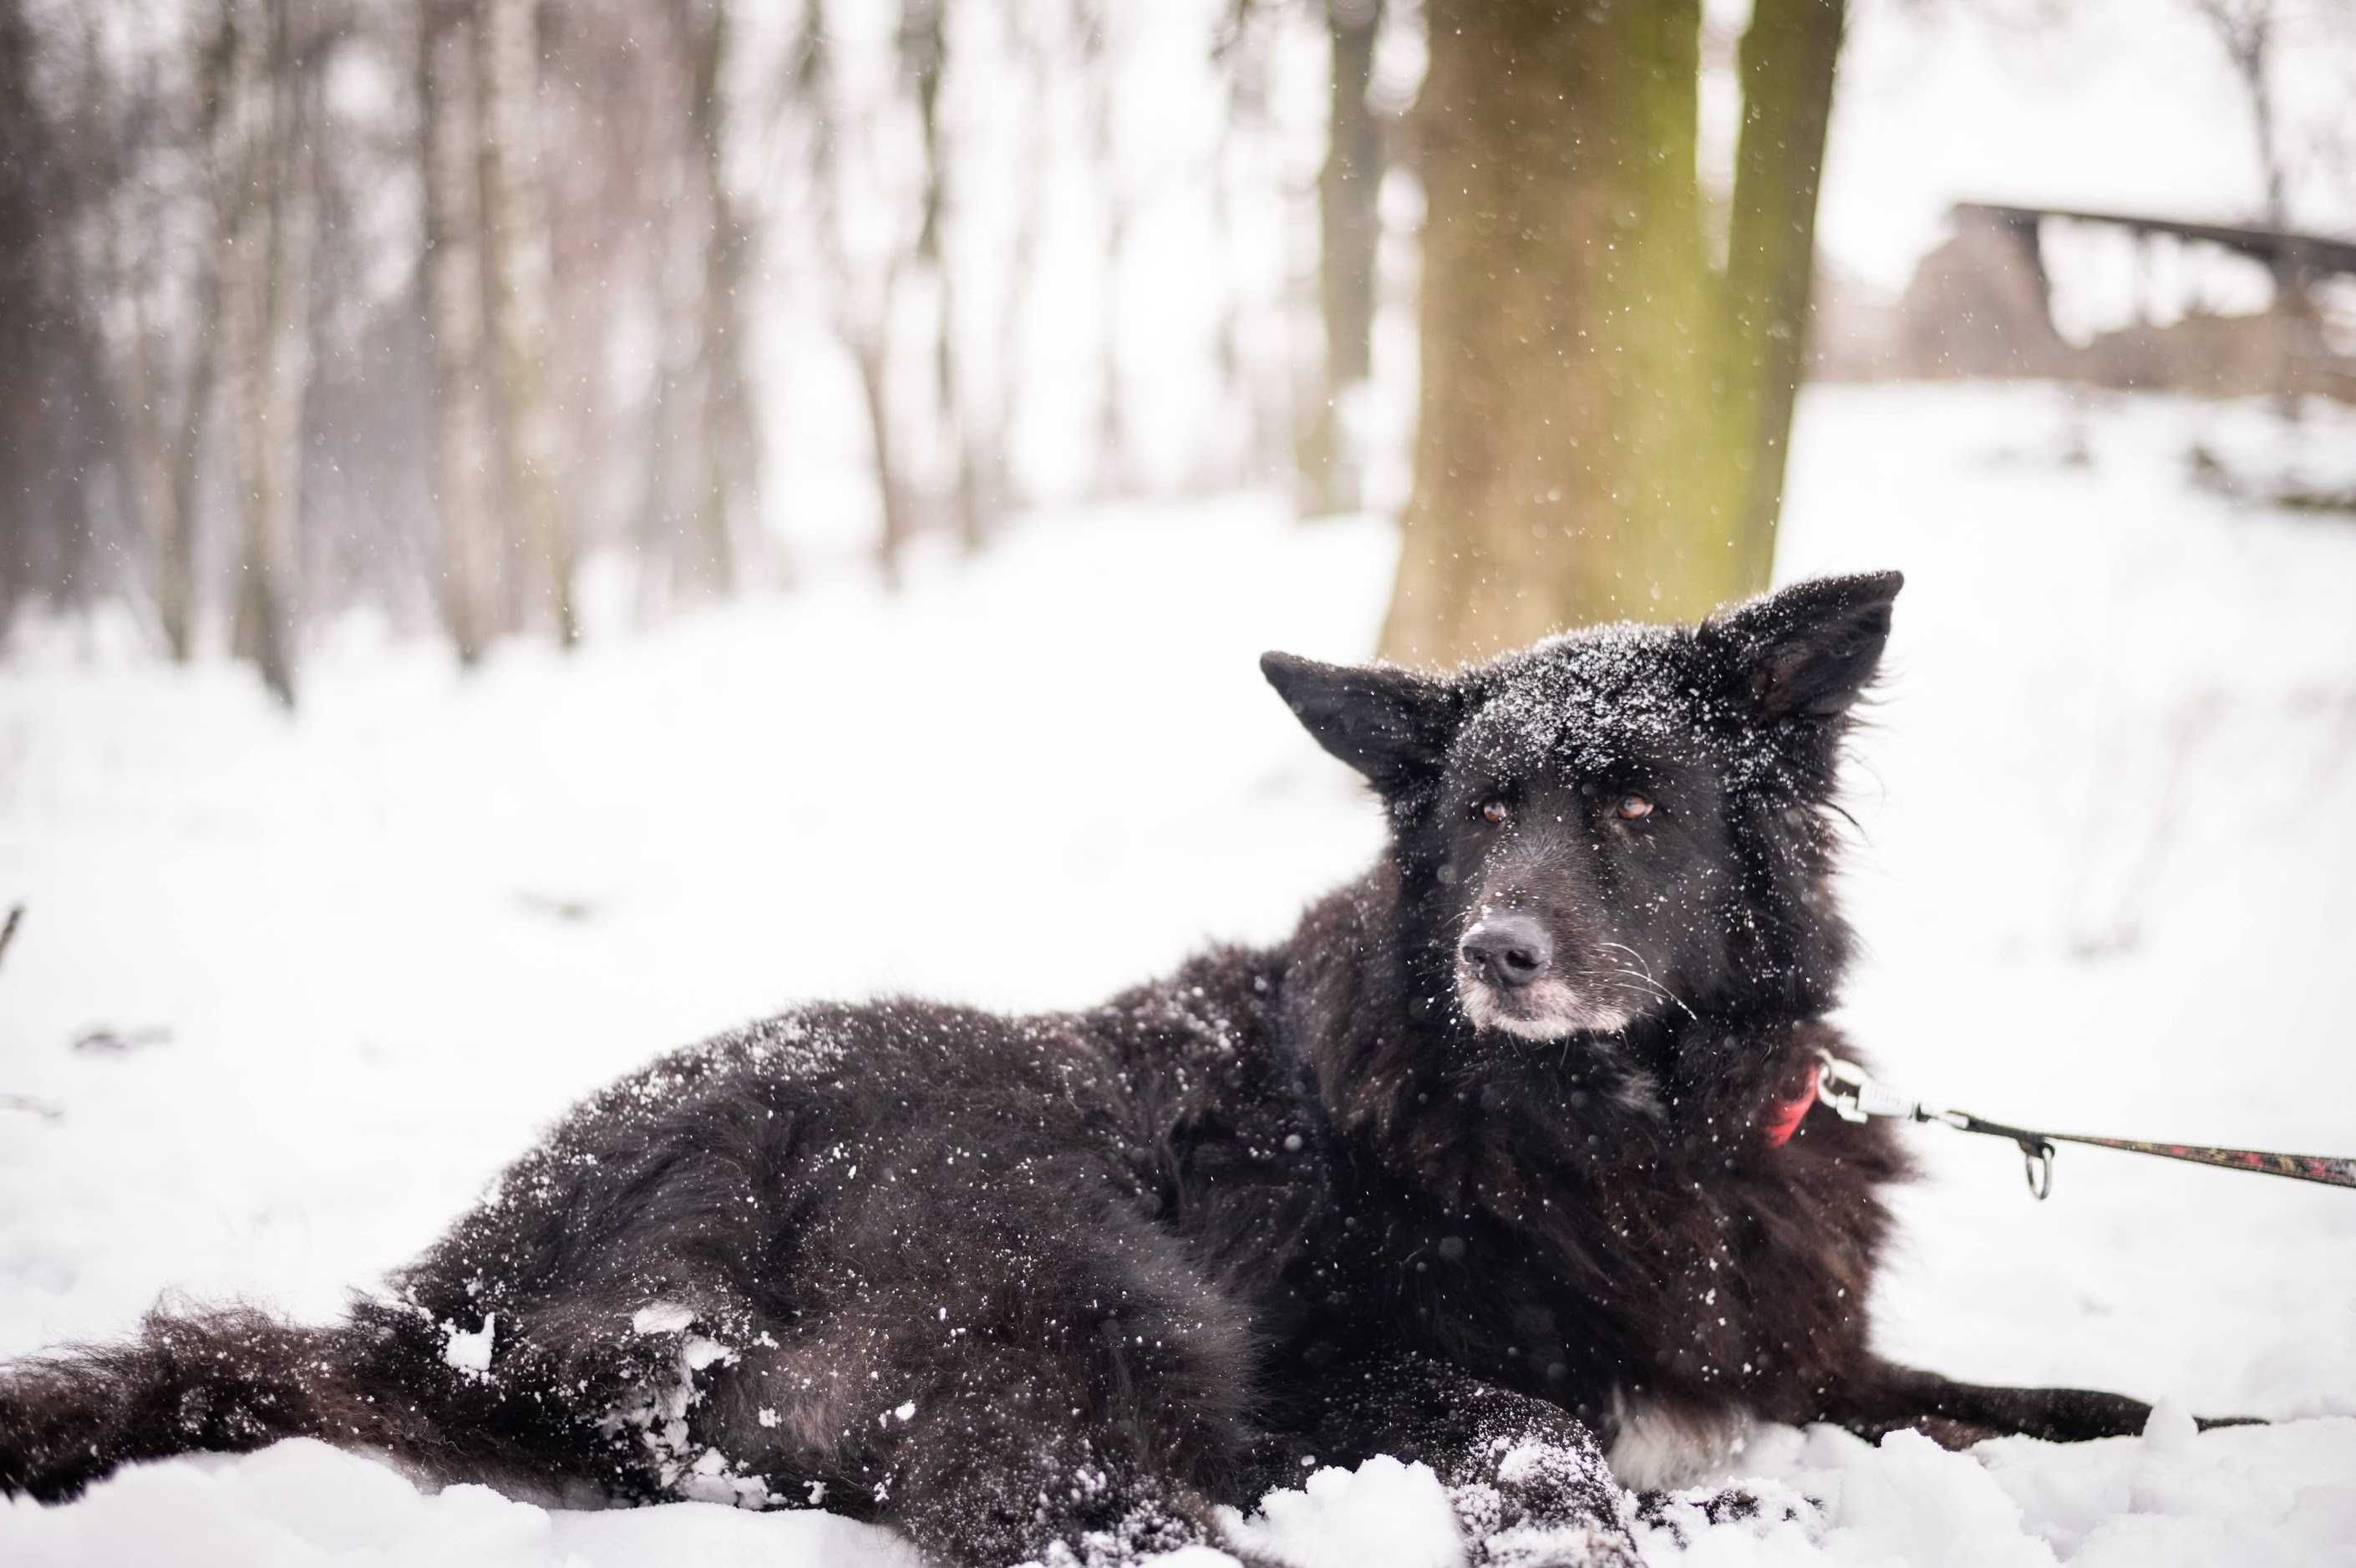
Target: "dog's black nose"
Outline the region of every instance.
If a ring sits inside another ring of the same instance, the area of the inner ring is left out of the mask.
[[[1551,944],[1543,927],[1535,920],[1525,915],[1507,914],[1484,917],[1465,935],[1460,950],[1464,961],[1494,983],[1512,988],[1527,986],[1547,974],[1551,962]]]

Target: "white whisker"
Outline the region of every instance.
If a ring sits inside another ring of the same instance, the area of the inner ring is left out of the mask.
[[[1628,954],[1637,966],[1634,970],[1615,962],[1612,975],[1606,976],[1641,985],[1661,999],[1670,1002],[1687,1014],[1688,1018],[1697,1019],[1699,1016],[1683,998],[1653,976],[1642,955],[1625,944],[1606,941],[1599,945]]]

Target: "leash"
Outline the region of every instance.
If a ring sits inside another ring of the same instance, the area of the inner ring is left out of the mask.
[[[1847,1121],[1862,1122],[1874,1118],[1900,1119],[1946,1125],[1964,1132],[2002,1137],[2014,1142],[2023,1154],[2029,1188],[2040,1201],[2051,1196],[2056,1144],[2067,1142],[2352,1189],[2356,1189],[2356,1157],[2323,1157],[2040,1131],[1991,1121],[1964,1112],[1933,1108],[1876,1083],[1859,1066],[1821,1051],[1811,1076],[1815,1097]]]

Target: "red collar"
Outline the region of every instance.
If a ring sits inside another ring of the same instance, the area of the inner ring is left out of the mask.
[[[1795,1134],[1807,1113],[1817,1098],[1820,1074],[1820,1065],[1812,1060],[1808,1065],[1804,1086],[1797,1095],[1786,1101],[1770,1103],[1763,1125],[1767,1147],[1779,1148],[1786,1145]]]

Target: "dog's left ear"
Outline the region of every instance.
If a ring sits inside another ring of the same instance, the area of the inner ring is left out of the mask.
[[[1261,671],[1312,734],[1327,751],[1386,791],[1399,790],[1439,773],[1458,724],[1459,705],[1454,688],[1444,679],[1389,665],[1335,666],[1271,651],[1260,658]]]
[[[1890,629],[1892,603],[1903,584],[1902,574],[1893,571],[1815,578],[1751,601],[1704,624],[1700,635],[1727,651],[1735,682],[1768,720],[1833,718],[1847,710],[1870,681],[1879,665]]]

